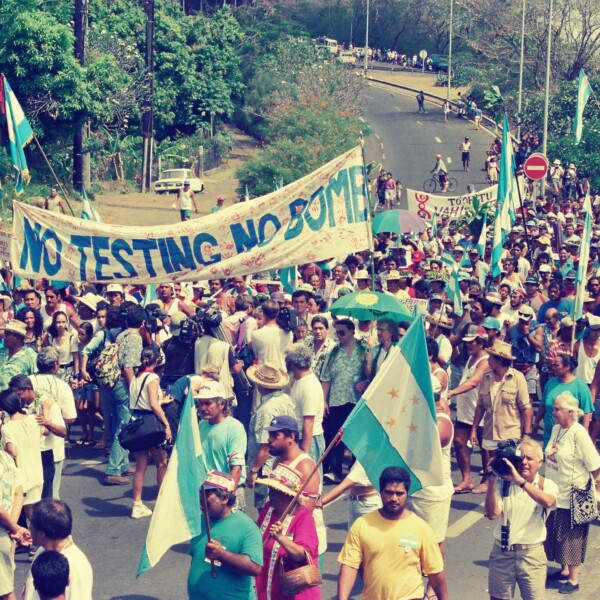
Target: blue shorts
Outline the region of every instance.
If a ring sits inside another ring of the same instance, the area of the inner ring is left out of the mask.
[[[180,210],[180,218],[182,219],[191,217],[191,209],[186,209],[188,210]]]

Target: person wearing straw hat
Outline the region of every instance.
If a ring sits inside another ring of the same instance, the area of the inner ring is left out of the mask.
[[[259,479],[258,483],[268,486],[269,500],[259,515],[258,524],[263,543],[263,559],[265,567],[257,577],[256,582],[258,600],[283,600],[287,598],[296,598],[304,600],[321,600],[321,590],[319,585],[312,586],[293,596],[284,596],[281,586],[279,574],[282,568],[287,571],[294,570],[307,564],[309,560],[315,565],[318,561],[318,539],[316,526],[313,514],[298,502],[294,500],[302,484],[302,474],[296,469],[285,464],[278,464],[267,477]],[[295,503],[287,510],[291,502]]]
[[[212,600],[216,598],[254,598],[254,587],[252,578],[260,574],[263,564],[263,551],[259,531],[254,522],[243,512],[234,510],[236,499],[236,481],[228,474],[213,470],[209,470],[200,491],[200,506],[210,526],[210,534],[205,526],[202,533],[192,539],[189,552],[192,558],[187,580],[188,598]],[[211,576],[213,568],[216,573],[216,577]]]
[[[9,295],[5,294],[0,294],[0,323],[6,323],[14,317],[13,312],[11,308],[13,300]]]
[[[22,374],[29,375],[37,372],[36,360],[37,356],[36,352],[32,349],[24,345],[26,335],[27,331],[25,323],[17,320],[8,321],[1,329],[4,333],[4,347],[0,348],[0,389],[6,389],[11,378],[16,375]]]
[[[471,430],[470,440],[473,447],[479,445],[478,428],[483,417],[484,418],[483,433],[481,447],[493,456],[499,442],[504,440],[529,438],[532,433],[533,412],[525,378],[521,372],[511,366],[514,357],[511,346],[506,342],[496,340],[494,344],[487,349],[490,370],[484,375],[480,383],[476,409]],[[487,490],[486,475],[478,488],[478,492],[484,494]]]
[[[432,314],[426,314],[424,320],[429,324],[428,335],[434,338],[438,345],[439,351],[439,363],[444,369],[448,366],[452,353],[452,346],[448,336],[454,327],[454,323],[452,319],[441,312],[437,311]]]
[[[251,417],[248,432],[248,470],[246,480],[246,485],[251,488],[255,487],[256,480],[263,473],[268,473],[272,465],[274,458],[269,455],[269,434],[267,430],[273,418],[279,415],[295,417],[295,407],[291,397],[282,390],[289,385],[290,376],[273,361],[267,361],[261,365],[251,366],[247,371],[247,377],[257,388],[260,400],[257,409]],[[258,510],[263,507],[266,501],[267,491],[264,487],[257,486],[254,493],[255,506]]]
[[[77,312],[82,322],[90,322],[94,328],[94,332],[98,331],[99,327],[96,313],[99,302],[104,300],[103,298],[88,292],[82,296],[73,298],[76,303],[77,301]]]

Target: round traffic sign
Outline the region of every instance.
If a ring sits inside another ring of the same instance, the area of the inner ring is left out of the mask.
[[[525,160],[524,167],[524,172],[527,177],[532,180],[539,180],[544,178],[548,172],[549,162],[546,156],[541,153],[534,153]]]
[[[425,59],[428,55],[427,51],[423,49],[419,53],[419,55],[421,59]]]

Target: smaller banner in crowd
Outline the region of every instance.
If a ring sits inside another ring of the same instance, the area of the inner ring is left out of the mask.
[[[0,261],[10,261],[10,253],[11,235],[9,232],[0,230]]]
[[[449,217],[452,221],[460,218],[465,210],[470,206],[475,197],[484,202],[496,202],[498,185],[494,185],[474,194],[466,194],[455,196],[449,196],[435,195],[420,191],[407,189],[407,196],[408,210],[417,214],[425,220],[431,220],[434,213],[439,217]]]
[[[19,276],[68,281],[139,283],[158,283],[168,281],[190,281],[222,278],[293,266],[372,248],[372,240],[367,210],[365,173],[361,147],[357,147],[301,179],[265,196],[235,205],[199,219],[157,226],[134,226],[109,224],[75,218],[15,202],[11,256],[14,272]]]
[[[429,301],[426,299],[420,299],[411,298],[407,299],[399,299],[414,315],[416,308],[416,314],[421,315],[426,313]]]

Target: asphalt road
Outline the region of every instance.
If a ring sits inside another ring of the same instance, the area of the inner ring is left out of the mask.
[[[186,598],[186,580],[190,561],[185,544],[176,547],[167,553],[156,567],[139,578],[135,577],[141,549],[145,540],[149,519],[132,520],[129,516],[132,501],[130,486],[104,487],[99,482],[105,467],[103,453],[89,448],[72,447],[67,450],[67,460],[63,477],[62,498],[70,504],[74,515],[74,539],[91,561],[95,575],[94,596],[95,600],[177,600]],[[427,115],[418,115],[415,99],[372,86],[367,91],[368,118],[376,133],[366,143],[367,159],[379,161],[408,187],[419,189],[434,161],[435,153],[441,152],[463,192],[469,182],[480,188],[485,185],[484,172],[479,170],[491,137],[482,130],[476,132],[472,124],[454,118],[444,125],[440,108],[428,107]],[[446,544],[446,571],[451,599],[482,600],[487,598],[487,558],[492,545],[492,524],[484,519],[482,509],[483,497],[467,494],[453,498]],[[342,499],[324,509],[328,530],[328,547],[323,578],[322,597],[327,600],[335,596],[338,567],[336,559],[346,535],[347,503]],[[586,563],[582,569],[580,599],[597,599],[600,595],[600,585],[595,574],[600,568],[600,530],[597,523],[592,528]],[[458,145],[466,134],[473,140],[475,165],[470,173],[462,173]],[[29,568],[29,560],[22,554],[17,556],[16,588],[18,597]],[[144,501],[152,508],[156,497],[155,472],[151,466],[147,474]],[[479,471],[480,464],[478,454],[473,461],[473,471]],[[548,589],[547,598],[558,597],[555,589]],[[249,510],[250,516],[255,517],[257,512]]]
[[[365,93],[367,118],[374,131],[365,144],[367,161],[376,161],[393,174],[395,180],[400,179],[404,187],[422,191],[424,181],[430,177],[429,171],[434,167],[436,154],[442,154],[450,175],[458,180],[457,193],[465,193],[468,184],[473,184],[478,191],[488,186],[483,168],[486,152],[493,139],[492,135],[483,129],[477,130],[474,124],[464,119],[458,119],[452,114],[445,124],[441,107],[426,103],[427,114],[419,114],[416,100],[413,94],[398,92],[389,87],[371,83]],[[469,172],[463,171],[459,146],[466,135],[472,141],[471,168]]]

